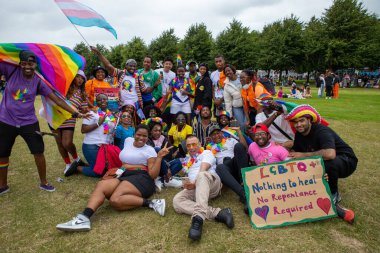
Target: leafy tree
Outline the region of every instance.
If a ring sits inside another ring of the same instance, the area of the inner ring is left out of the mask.
[[[362,3],[355,0],[334,0],[333,4],[323,15],[322,19],[326,27],[327,41],[328,41],[327,45],[326,60],[328,67],[333,69],[349,67],[356,67],[363,66],[365,63],[361,57],[359,48],[363,48],[362,52],[366,50],[362,47],[367,42],[367,38],[372,35],[369,33],[372,21],[367,12],[364,8]]]
[[[179,45],[179,51],[181,55],[183,60],[194,60],[198,62],[198,63],[205,62],[205,63],[209,62],[212,57],[211,54],[214,42],[213,43],[212,32],[208,31],[206,25],[203,23],[199,24],[191,25],[183,39]]]
[[[149,46],[148,49],[149,54],[153,57],[154,61],[163,61],[166,57],[170,57],[175,61],[177,53],[178,53],[178,44],[179,38],[174,34],[174,30],[172,27],[171,29],[163,31],[161,35],[157,38],[152,41]]]
[[[107,59],[111,62],[113,66],[119,68],[123,69],[125,66],[125,60],[126,56],[125,54],[127,47],[127,45],[125,44],[120,44],[113,47],[112,46],[110,52],[107,56]]]
[[[126,60],[131,58],[136,60],[138,68],[141,68],[143,65],[143,61],[145,56],[147,55],[148,49],[145,43],[141,38],[137,37],[133,37],[131,41],[127,43],[125,50],[123,53],[123,60],[124,64],[123,67],[124,67]]]
[[[92,75],[92,71],[96,66],[101,65],[100,61],[96,55],[91,52],[84,42],[81,42],[75,46],[73,50],[79,54],[81,54],[86,60],[85,74],[89,77]],[[108,55],[109,51],[104,45],[98,44],[96,46],[100,52],[104,55]]]
[[[223,55],[229,63],[233,65],[238,69],[253,67],[254,63],[254,56],[255,52],[252,50],[254,46],[253,41],[254,35],[251,34],[248,27],[243,26],[241,22],[235,19],[228,26],[226,30],[223,31],[217,36],[215,44],[214,55],[219,54]]]

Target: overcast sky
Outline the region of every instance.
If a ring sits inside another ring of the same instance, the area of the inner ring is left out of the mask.
[[[204,22],[214,38],[227,27],[233,18],[240,20],[243,24],[253,30],[261,31],[264,26],[282,18],[295,14],[301,21],[306,22],[313,16],[320,17],[325,10],[331,6],[333,0],[207,0],[123,0],[77,0],[90,7],[102,15],[118,33],[118,41],[110,33],[103,29],[97,28],[77,27],[92,46],[98,43],[106,45],[107,47],[128,42],[132,37],[137,36],[143,38],[146,44],[150,43],[152,39],[157,38],[165,29],[174,28],[177,36],[182,38],[191,24]],[[81,37],[57,6],[53,0],[0,0],[0,42],[21,42],[52,43],[72,47],[82,41]],[[375,13],[380,17],[380,0],[364,0],[363,4],[371,13]]]

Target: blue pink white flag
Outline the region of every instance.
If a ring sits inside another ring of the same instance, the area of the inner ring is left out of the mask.
[[[55,0],[56,3],[69,20],[73,24],[86,27],[95,26],[105,29],[113,34],[117,40],[117,34],[114,28],[98,13],[89,7],[85,5],[74,0]]]

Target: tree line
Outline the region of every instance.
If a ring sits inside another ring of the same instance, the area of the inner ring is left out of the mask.
[[[368,67],[372,69],[379,67],[380,51],[380,21],[376,14],[369,12],[358,0],[334,0],[332,5],[318,18],[314,16],[307,22],[302,22],[295,16],[286,17],[265,26],[261,32],[253,30],[243,24],[239,20],[233,19],[227,28],[213,38],[212,33],[203,22],[190,25],[183,39],[177,37],[173,28],[164,31],[147,45],[141,37],[134,37],[127,43],[108,48],[98,43],[96,46],[110,61],[116,67],[123,68],[127,59],[134,58],[141,68],[145,56],[149,55],[153,58],[153,62],[160,61],[169,56],[175,61],[177,54],[181,55],[184,64],[191,59],[195,60],[199,63],[204,62],[208,63],[211,69],[215,68],[214,59],[215,55],[223,55],[228,63],[233,64],[238,69],[245,69],[245,68],[282,71],[293,70],[301,72],[323,71],[327,69],[357,68]],[[83,42],[75,45],[74,50],[85,57],[87,61],[86,74],[90,74],[93,68],[101,63]]]

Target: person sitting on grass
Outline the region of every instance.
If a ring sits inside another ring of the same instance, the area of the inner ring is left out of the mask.
[[[36,56],[32,51],[22,50],[19,54],[20,63],[17,67],[5,62],[0,62],[0,73],[6,76],[7,84],[0,105],[0,195],[7,193],[10,189],[7,183],[9,160],[10,155],[17,136],[21,136],[28,145],[29,150],[33,154],[40,181],[39,188],[46,191],[51,192],[55,191],[55,187],[48,183],[46,176],[46,162],[44,154],[44,144],[40,130],[39,123],[35,113],[34,103],[37,95],[46,96],[60,107],[71,113],[74,118],[79,117],[89,117],[89,114],[84,115],[74,109],[56,95],[50,87],[35,74],[38,60]]]
[[[118,211],[122,211],[140,207],[148,207],[164,217],[166,203],[164,199],[156,199],[150,200],[148,199],[155,191],[154,179],[158,176],[160,169],[162,158],[168,154],[171,149],[166,146],[157,153],[152,147],[147,145],[149,130],[148,126],[142,124],[136,127],[136,132],[134,138],[126,138],[124,148],[120,153],[119,157],[123,164],[122,167],[117,170],[112,178],[99,181],[92,193],[85,209],[73,219],[65,223],[59,224],[55,227],[59,230],[64,231],[89,231],[91,228],[90,218],[103,203],[107,198],[111,206]]]
[[[121,151],[124,147],[124,143],[125,139],[129,137],[133,137],[135,133],[135,129],[132,125],[132,116],[129,112],[125,111],[121,113],[119,121],[120,123],[116,128],[116,129],[114,140],[114,145],[118,146]]]
[[[242,185],[243,179],[242,181],[241,170],[243,168],[248,167],[247,143],[246,142],[244,136],[243,136],[239,127],[235,128],[239,136],[239,141],[233,138],[226,138],[223,134],[218,125],[211,129],[211,141],[206,147],[206,149],[212,151],[216,158],[216,165],[217,163],[216,172],[224,185],[225,185],[231,189],[240,197],[240,201],[244,204],[246,204],[244,189]]]
[[[352,148],[347,144],[331,129],[321,123],[322,119],[316,110],[312,107],[308,105],[300,105],[296,107],[288,114],[287,119],[294,125],[296,132],[294,143],[292,150],[289,154],[289,157],[294,159],[312,156],[322,156],[325,168],[328,175],[328,181],[333,198],[334,203],[339,217],[350,223],[354,222],[355,215],[353,211],[340,205],[341,197],[338,191],[338,178],[345,178],[351,175],[356,169],[358,160]]]
[[[188,155],[183,162],[183,169],[188,176],[189,181],[184,182],[184,190],[176,194],[173,200],[173,206],[176,212],[187,214],[192,216],[192,223],[188,235],[191,240],[201,240],[203,222],[206,219],[224,223],[228,228],[232,229],[234,226],[234,222],[232,212],[230,208],[221,209],[208,206],[209,199],[214,198],[220,195],[222,184],[220,178],[215,172],[216,160],[211,151],[205,150],[201,147],[200,142],[196,136],[189,136],[186,140],[186,147],[188,151]]]
[[[85,134],[82,146],[82,150],[85,158],[88,163],[88,166],[84,165],[80,165],[77,161],[73,161],[69,169],[65,171],[64,175],[67,177],[72,175],[78,172],[78,171],[87,176],[94,177],[102,177],[94,171],[99,149],[102,144],[110,144],[112,141],[112,137],[116,124],[116,118],[113,114],[108,108],[108,97],[104,94],[98,94],[96,97],[96,104],[99,106],[94,108],[94,111],[90,111],[90,115],[92,115],[92,118],[83,120],[81,132]]]

